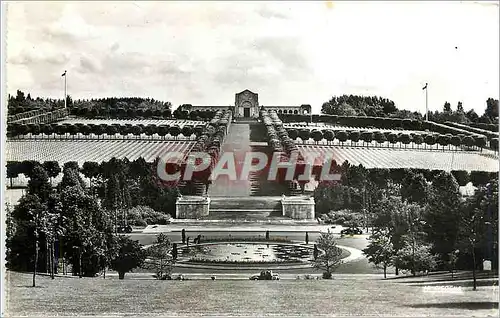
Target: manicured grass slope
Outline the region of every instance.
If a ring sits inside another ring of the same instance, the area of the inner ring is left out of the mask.
[[[477,293],[465,288],[463,293],[455,295],[423,292],[423,288],[389,281],[356,279],[341,279],[312,281],[306,280],[272,281],[220,280],[164,281],[129,279],[124,280],[95,278],[59,278],[52,280],[46,277],[38,277],[39,288],[30,288],[31,278],[30,274],[8,273],[6,291],[9,313],[13,315],[122,315],[126,314],[171,316],[176,315],[241,315],[253,316],[274,315],[288,316],[301,315],[315,316],[322,315],[334,316],[353,315],[387,316],[391,315],[404,316],[475,316],[498,315],[498,307],[493,304],[498,294],[498,289],[482,287]]]
[[[299,145],[298,147],[302,154],[316,155],[320,159],[334,158],[338,164],[347,160],[354,165],[362,164],[365,168],[413,168],[443,170],[465,170],[469,171],[473,170],[484,171],[498,171],[498,158],[490,154],[474,152],[434,151],[423,151],[412,149],[394,149],[372,148],[338,147],[334,147],[309,145]]]
[[[146,161],[152,161],[159,157],[163,156],[169,152],[177,152],[188,153],[194,143],[190,141],[155,141],[115,140],[89,140],[69,141],[27,140],[25,141],[8,141],[6,144],[6,161],[12,161],[35,160],[42,162],[52,160],[58,161],[61,165],[69,161],[78,161],[80,165],[87,161],[94,161],[96,162],[107,161],[113,157],[122,158],[126,157],[130,160],[134,160],[142,156]]]

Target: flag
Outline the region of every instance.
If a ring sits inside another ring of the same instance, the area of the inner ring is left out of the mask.
[[[423,86],[422,90],[426,90],[427,88],[428,83],[426,83],[424,87]]]
[[[66,71],[61,75],[62,76],[66,76]]]

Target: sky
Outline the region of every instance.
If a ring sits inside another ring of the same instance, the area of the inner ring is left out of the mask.
[[[428,82],[429,110],[441,110],[445,101],[450,102],[454,110],[458,101],[462,100],[465,110],[474,109],[482,115],[488,97],[499,98],[499,2],[350,2],[334,1],[312,2],[67,2],[14,2],[6,4],[6,69],[7,92],[14,95],[17,88],[36,96],[59,98],[64,97],[64,78],[60,76],[66,69],[68,93],[75,99],[120,96],[148,97],[171,102],[175,106],[186,103],[196,105],[234,105],[234,94],[246,89],[259,93],[259,105],[290,105],[311,104],[315,113],[319,113],[322,104],[332,97],[344,94],[375,95],[392,99],[399,108],[425,113],[425,92],[421,88]]]

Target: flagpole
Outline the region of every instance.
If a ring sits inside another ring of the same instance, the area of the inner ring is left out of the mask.
[[[66,111],[67,109],[67,72],[65,69],[64,76],[64,105]]]
[[[426,121],[428,121],[428,83],[426,83],[425,90],[426,96],[425,94],[426,104]]]

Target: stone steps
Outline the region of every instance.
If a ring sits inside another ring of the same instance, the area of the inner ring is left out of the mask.
[[[256,211],[260,210],[273,211],[281,211],[281,198],[279,197],[233,197],[229,198],[223,197],[211,197],[210,211],[224,210],[245,211]]]

